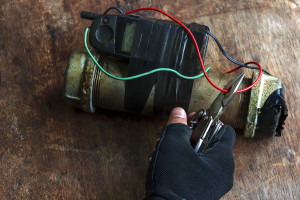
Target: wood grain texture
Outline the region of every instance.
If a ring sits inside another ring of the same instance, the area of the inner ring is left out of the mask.
[[[87,1],[63,0],[52,1],[40,0],[16,1],[2,0],[0,10],[0,134],[0,199],[141,199],[144,195],[144,181],[148,163],[147,159],[153,148],[154,143],[166,121],[156,118],[101,110],[93,114],[78,111],[65,104],[62,99],[63,76],[70,53],[74,48],[83,47],[83,37],[86,26],[90,25],[90,21],[80,19],[80,14],[82,10],[102,13],[108,6],[118,6],[126,11],[136,8],[150,6],[162,9],[184,22],[196,22],[207,25],[223,44],[228,53],[238,60],[245,61],[256,60],[275,76],[280,78],[285,83],[289,115],[282,137],[260,140],[244,139],[241,135],[237,136],[234,151],[236,166],[233,189],[222,199],[300,199],[300,149],[299,145],[300,109],[300,0],[274,0],[270,1],[256,0],[238,0],[216,1],[173,0],[162,1],[154,0],[140,1],[126,0],[114,1],[102,0]],[[224,72],[234,67],[221,54],[214,42],[210,40],[205,65],[211,65],[214,70]],[[146,11],[142,15],[164,18],[159,14]]]

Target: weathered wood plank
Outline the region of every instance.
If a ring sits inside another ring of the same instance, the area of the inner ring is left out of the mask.
[[[144,194],[144,183],[147,166],[147,157],[151,153],[155,139],[164,125],[164,121],[156,118],[101,110],[93,114],[77,111],[65,104],[62,99],[63,76],[69,55],[74,48],[83,47],[83,36],[85,27],[91,23],[80,18],[80,10],[102,12],[110,6],[118,6],[125,10],[148,6],[160,8],[184,22],[196,22],[207,25],[222,43],[230,55],[242,61],[256,60],[275,76],[280,78],[285,84],[287,100],[290,111],[284,134],[281,138],[258,140],[245,139],[238,135],[234,150],[236,165],[234,188],[222,199],[300,199],[300,158],[299,154],[300,104],[300,19],[300,4],[299,0],[247,1],[203,1],[199,2],[190,0],[164,1],[95,1],[88,2],[82,1],[11,1],[5,0],[1,2],[0,17],[0,71],[1,75],[0,96],[0,199],[141,199]],[[226,72],[233,65],[225,59],[211,39],[206,58],[206,65],[211,65],[214,70]],[[146,16],[161,17],[161,14],[144,11]]]

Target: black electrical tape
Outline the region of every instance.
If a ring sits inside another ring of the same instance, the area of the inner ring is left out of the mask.
[[[155,34],[151,34],[152,32],[153,26],[151,21],[147,21],[143,23],[137,23],[136,30],[132,46],[131,57],[129,61],[128,70],[128,76],[131,76],[143,73],[149,71],[158,67],[158,59],[152,59],[151,61],[148,54],[153,54],[153,52],[156,52],[156,49],[152,48],[153,42],[159,36]],[[125,99],[124,104],[126,110],[134,112],[141,112],[148,98],[152,88],[157,78],[157,73],[152,74],[142,78],[126,81],[125,90]]]
[[[139,74],[156,68],[169,67],[188,76],[192,76],[201,72],[200,64],[198,60],[195,48],[190,38],[184,30],[180,27],[165,23],[159,23],[150,20],[146,22],[148,23],[137,21],[135,36],[131,52],[131,56],[129,61],[128,76]],[[167,72],[160,72],[144,78],[127,81],[125,88],[125,109],[136,112],[141,112],[155,83],[155,89],[153,111],[156,114],[161,114],[169,112],[174,107],[179,106],[188,109],[193,85],[193,80],[186,80]],[[208,38],[206,32],[208,28],[205,26],[195,24],[191,28],[198,32],[194,33],[202,54],[201,55],[205,54],[206,47]]]

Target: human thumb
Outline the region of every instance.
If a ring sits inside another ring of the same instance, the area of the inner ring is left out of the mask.
[[[172,111],[171,111],[167,125],[173,124],[175,123],[179,123],[187,125],[187,117],[186,113],[184,109],[179,107],[174,108]]]

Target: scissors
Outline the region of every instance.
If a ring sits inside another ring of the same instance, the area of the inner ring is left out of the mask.
[[[225,111],[228,106],[232,101],[236,95],[239,87],[246,74],[241,73],[224,87],[224,89],[229,91],[228,93],[222,92],[216,98],[211,105],[209,109],[206,110],[202,109],[198,110],[189,120],[189,125],[193,132],[191,139],[192,147],[193,145],[196,152],[200,152],[206,149],[213,138],[216,135],[223,125],[223,124],[219,119],[220,115]]]

